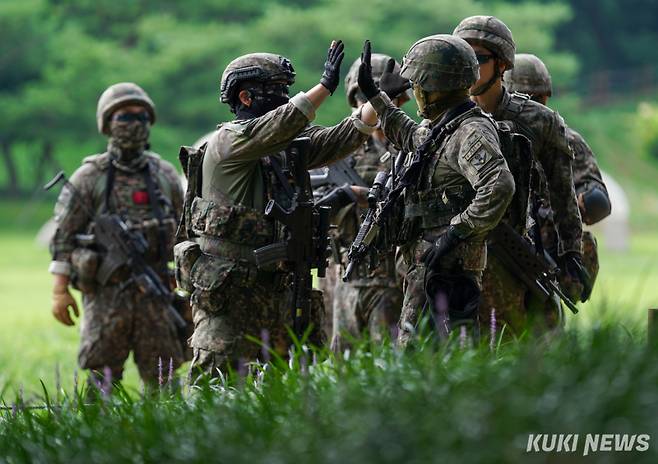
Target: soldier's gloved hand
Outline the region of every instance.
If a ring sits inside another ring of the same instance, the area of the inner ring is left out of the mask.
[[[584,301],[588,298],[591,291],[591,285],[589,276],[582,263],[582,259],[580,253],[574,252],[567,252],[562,258],[563,277],[562,284],[566,287],[565,289],[568,294],[573,300]]]
[[[371,44],[369,40],[366,40],[361,55],[361,62],[359,69],[357,81],[359,87],[368,100],[369,100],[375,97],[379,94],[379,90],[372,76],[371,55]]]
[[[327,54],[327,59],[324,65],[324,70],[320,82],[332,95],[338,86],[340,79],[340,67],[344,57],[344,44],[340,39],[338,42],[332,41]]]
[[[434,270],[438,270],[439,264],[442,257],[443,257],[456,247],[462,240],[457,234],[454,227],[450,226],[446,232],[439,236],[435,243],[429,248],[425,252],[421,257],[421,261],[425,264],[428,269]]]
[[[357,203],[357,197],[351,188],[348,183],[336,188],[316,202],[316,206],[330,206],[334,211],[353,203]]]
[[[379,84],[381,91],[385,92],[390,99],[393,100],[407,90],[411,88],[411,82],[407,79],[403,78],[399,73],[394,72],[395,66],[395,60],[391,58],[388,61],[385,70],[380,79]]]
[[[69,290],[68,287],[56,287],[53,289],[52,302],[52,312],[55,318],[64,325],[73,326],[74,324],[69,311],[69,307],[71,307],[76,317],[79,317],[79,310],[76,302]]]

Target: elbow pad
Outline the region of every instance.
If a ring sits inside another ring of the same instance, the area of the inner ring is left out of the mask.
[[[608,195],[598,187],[594,187],[583,194],[583,202],[585,213],[585,217],[584,219],[587,224],[593,224],[599,222],[610,214],[611,210],[611,206]]]

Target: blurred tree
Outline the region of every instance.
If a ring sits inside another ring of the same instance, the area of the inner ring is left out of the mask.
[[[304,90],[317,83],[330,39],[343,39],[346,43],[345,71],[359,55],[364,38],[372,39],[375,50],[387,53],[399,60],[412,43],[423,36],[450,32],[464,16],[486,13],[498,15],[511,26],[520,49],[541,55],[557,75],[568,76],[575,71],[575,62],[569,54],[554,52],[554,29],[569,18],[569,9],[560,3],[528,1],[512,5],[510,1],[454,0],[362,0],[356,3],[352,0],[199,0],[191,3],[172,0],[3,0],[0,4],[0,39],[4,45],[0,57],[0,154],[5,167],[0,186],[15,193],[41,184],[45,176],[58,164],[72,167],[91,150],[103,150],[105,141],[95,129],[95,106],[100,93],[111,83],[131,80],[143,86],[156,102],[158,117],[151,140],[154,149],[173,161],[180,144],[190,144],[221,121],[232,118],[227,106],[218,102],[220,76],[225,66],[238,55],[261,50],[284,54],[293,61],[298,77],[292,92]],[[349,110],[341,89],[320,111],[317,122],[330,125],[346,115]],[[19,157],[18,152],[31,154]]]

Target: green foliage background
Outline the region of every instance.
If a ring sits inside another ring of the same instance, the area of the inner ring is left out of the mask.
[[[83,156],[103,149],[105,141],[95,130],[95,106],[100,93],[110,84],[122,81],[134,81],[143,86],[157,103],[158,117],[152,140],[154,149],[173,161],[180,145],[189,144],[231,116],[227,107],[218,102],[219,78],[224,67],[238,55],[256,51],[269,51],[285,55],[292,60],[298,75],[293,91],[305,90],[318,82],[329,41],[340,37],[347,44],[344,72],[358,56],[364,39],[372,39],[375,49],[400,59],[413,42],[424,36],[436,33],[450,33],[462,18],[474,14],[496,14],[509,24],[521,49],[534,52],[545,58],[558,80],[572,76],[577,67],[573,54],[554,52],[554,28],[571,17],[568,6],[558,3],[525,2],[517,6],[503,1],[452,0],[361,0],[256,1],[200,0],[191,3],[168,0],[73,0],[64,2],[52,0],[4,0],[0,5],[0,42],[4,44],[0,62],[0,112],[2,149],[11,154],[21,153],[18,163],[18,186],[33,186],[34,175],[29,162],[26,167],[23,158],[35,160],[41,151],[51,149],[59,163],[71,171]],[[322,109],[316,122],[332,125],[349,112],[341,88]]]

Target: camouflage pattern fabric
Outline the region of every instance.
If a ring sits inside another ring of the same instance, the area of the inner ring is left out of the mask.
[[[220,248],[211,254],[203,254],[193,266],[191,280],[196,289],[191,300],[196,328],[192,340],[196,353],[191,367],[217,376],[216,368],[223,369],[241,360],[253,360],[260,349],[244,338],[248,334],[259,335],[264,328],[275,346],[288,345],[285,326],[292,323],[289,305],[281,297],[284,288],[274,286],[272,273],[277,269],[256,269],[251,265],[247,265],[251,255],[250,250],[276,241],[278,232],[275,223],[264,218],[263,212],[266,201],[277,192],[277,184],[267,172],[267,157],[282,151],[297,137],[304,136],[311,138],[311,146],[308,169],[321,167],[346,156],[363,143],[371,131],[358,118],[350,116],[331,128],[309,125],[315,114],[312,104],[302,92],[285,104],[257,118],[221,124],[216,132],[210,136],[202,167],[203,178],[200,196],[194,200],[199,205],[208,205],[218,211],[217,222],[203,221],[205,225],[198,233],[204,241],[219,239]],[[270,238],[258,234],[258,240],[265,243],[248,243],[253,236],[242,225],[262,221],[270,224]],[[215,261],[222,264],[226,278],[218,281]],[[253,284],[245,285],[241,276],[244,269],[250,269],[249,278]],[[317,292],[314,298],[314,307],[322,306],[321,294]],[[316,327],[322,327],[322,317],[313,315]],[[322,331],[318,330],[314,341],[319,342]],[[243,221],[245,214],[254,218]],[[202,213],[206,206],[196,209]]]
[[[559,238],[558,255],[562,255],[567,252],[580,252],[581,246],[582,224],[576,198],[572,173],[573,153],[568,143],[564,121],[557,113],[521,94],[510,94],[504,87],[500,105],[492,114],[496,120],[512,122],[515,130],[529,138],[532,143],[534,157],[539,162],[547,181],[548,198],[542,198],[552,209]]]
[[[569,144],[574,154],[573,171],[574,183],[577,195],[588,191],[596,187],[607,194],[607,189],[603,180],[602,175],[596,157],[591,149],[582,136],[576,131],[567,127],[567,136]]]
[[[120,284],[98,288],[94,293],[83,293],[83,304],[84,308],[79,355],[79,364],[81,368],[102,372],[105,366],[111,367],[113,379],[121,380],[124,365],[131,351],[141,377],[147,384],[158,385],[159,365],[161,361],[166,379],[170,363],[176,370],[184,361],[183,348],[172,324],[168,321],[161,304],[151,299],[146,298],[136,289],[130,287],[120,292]]]
[[[561,255],[568,251],[581,251],[582,226],[576,198],[571,167],[573,156],[566,137],[566,127],[558,114],[544,106],[516,93],[511,94],[503,87],[503,95],[500,105],[492,115],[498,120],[511,122],[513,129],[529,138],[533,146],[533,154],[543,175],[540,189],[535,191],[544,206],[540,213],[542,240],[545,247],[550,250],[548,232],[553,230],[555,254]],[[560,319],[561,307],[553,302],[539,304],[528,295],[528,290],[524,284],[504,270],[495,259],[490,259],[484,272],[482,300],[479,311],[483,332],[488,333],[491,310],[495,311],[499,327],[506,323],[508,333],[518,335],[531,325],[542,324],[538,327],[554,328]]]
[[[451,225],[464,241],[442,259],[438,273],[456,277],[480,285],[480,278],[486,262],[485,236],[500,221],[514,193],[514,180],[500,151],[498,135],[494,123],[476,107],[450,121],[455,129],[432,154],[432,160],[425,172],[426,179],[421,179],[419,196],[425,191],[443,191],[437,196],[447,205],[451,203],[451,192],[458,190],[466,194],[460,199],[464,208],[447,218],[443,224],[429,213],[419,218],[421,224],[419,232],[411,235],[403,248],[408,271],[405,281],[405,287],[398,342],[403,345],[409,341],[417,324],[419,315],[425,306],[426,297],[423,288],[425,268],[420,259],[424,251],[431,245],[431,241],[444,232]],[[371,101],[381,120],[383,129],[388,139],[403,151],[412,152],[427,138],[432,123],[428,121],[418,124],[393,105],[385,94],[381,94]],[[432,202],[432,207],[440,207],[436,202]]]
[[[111,142],[106,153],[88,157],[69,179],[80,195],[76,200],[69,189],[63,188],[55,208],[55,217],[58,227],[50,245],[53,261],[71,264],[71,255],[79,248],[75,239],[76,234],[93,232],[92,218],[87,216],[78,201],[83,202],[90,210],[100,213],[103,209],[107,170],[112,161],[116,165],[114,187],[110,196],[110,208],[123,216],[129,227],[142,232],[149,244],[145,259],[156,268],[161,259],[158,228],[149,200],[147,188],[142,171],[148,166],[162,198],[163,224],[167,228],[164,249],[171,251],[176,224],[182,209],[183,196],[178,175],[174,167],[151,152],[140,153],[125,164],[111,160],[121,150]],[[120,378],[124,362],[132,349],[142,378],[148,382],[156,382],[158,358],[167,364],[171,358],[175,369],[183,362],[182,347],[165,315],[167,310],[158,302],[148,300],[131,284],[119,293],[119,276],[114,276],[106,287],[95,284],[83,292],[84,315],[81,330],[80,367],[100,370],[107,365],[112,369],[115,378]],[[74,265],[71,276],[75,284],[76,270]],[[94,282],[93,276],[86,276],[88,281]],[[173,255],[164,258],[172,259]]]
[[[192,379],[203,373],[215,378],[221,372],[226,373],[228,368],[237,369],[241,363],[263,358],[263,346],[258,340],[266,344],[284,359],[292,342],[287,334],[292,322],[287,285],[282,274],[267,274],[243,263],[236,263],[217,257],[207,255],[201,258],[202,262],[197,264],[198,275],[191,301],[195,326],[195,330],[190,342],[194,352],[191,368]],[[320,291],[313,291],[310,319],[313,329],[308,342],[316,346],[322,346],[325,341],[323,330],[324,308]],[[200,287],[210,276],[209,271],[230,265],[230,270],[217,273],[215,283],[206,286],[207,290]]]

